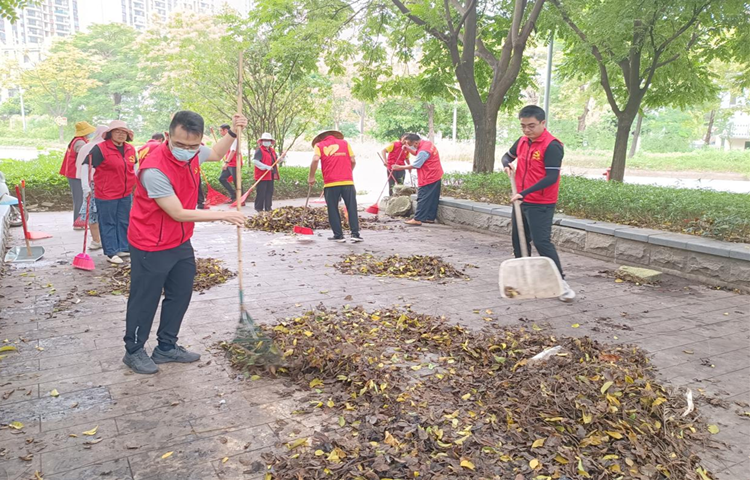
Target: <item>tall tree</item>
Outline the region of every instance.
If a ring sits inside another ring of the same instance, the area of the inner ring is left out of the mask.
[[[71,45],[67,42],[62,42],[56,48],[57,54],[48,56],[32,68],[23,72],[21,83],[26,92],[26,100],[34,106],[37,111],[42,111],[55,118],[69,116],[77,113],[71,109],[75,98],[86,95],[90,90],[98,86],[99,82],[89,76],[99,70],[99,65],[87,58],[85,54]],[[59,141],[64,142],[64,124],[58,123]]]
[[[591,0],[550,0],[557,8],[562,22],[569,27],[560,31],[566,42],[566,59],[561,67],[568,75],[584,78],[597,77],[617,120],[617,130],[611,166],[611,179],[623,181],[627,149],[633,123],[643,106],[656,107],[668,105],[685,106],[698,103],[714,94],[715,89],[706,66],[709,60],[721,54],[727,38],[742,25],[750,24],[750,15],[745,0]]]

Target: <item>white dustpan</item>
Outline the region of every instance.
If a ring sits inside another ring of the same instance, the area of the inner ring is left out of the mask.
[[[527,247],[520,202],[516,201],[513,206],[522,254],[522,258],[516,258],[507,260],[502,263],[499,270],[499,285],[501,296],[505,298],[518,299],[551,298],[562,296],[564,291],[563,280],[558,269],[552,259],[545,257],[530,257]],[[511,177],[511,184],[513,196],[517,191],[515,180],[515,171]]]

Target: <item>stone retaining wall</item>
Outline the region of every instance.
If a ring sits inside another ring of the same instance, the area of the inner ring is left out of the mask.
[[[559,249],[611,261],[616,263],[653,268],[672,275],[699,281],[712,285],[736,288],[750,292],[750,244],[725,242],[694,236],[633,227],[605,222],[599,222],[556,214],[551,238]],[[438,211],[438,220],[442,223],[507,235],[511,233],[511,207],[442,197]],[[416,195],[413,199],[416,209]]]

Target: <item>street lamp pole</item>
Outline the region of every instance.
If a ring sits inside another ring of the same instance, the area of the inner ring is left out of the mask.
[[[25,111],[23,95],[23,88],[19,86],[19,95],[21,112],[23,131],[26,132],[26,126],[27,128],[26,122]]]
[[[550,100],[551,92],[552,70],[552,64],[554,45],[554,30],[550,35],[548,46],[546,70],[546,82],[545,86],[544,109],[546,113],[547,124],[549,127],[550,119]]]

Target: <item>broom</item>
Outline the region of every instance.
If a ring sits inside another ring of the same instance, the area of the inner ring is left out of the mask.
[[[206,177],[204,173],[201,168],[200,172],[203,179],[206,184],[207,188],[206,198],[204,203],[207,205],[212,206],[220,205],[228,202],[230,199],[226,196],[216,190],[211,186]]]
[[[255,365],[265,365],[271,367],[281,364],[281,355],[278,348],[274,343],[271,338],[264,334],[247,311],[244,301],[242,241],[242,226],[237,226],[237,235],[238,273],[240,315],[239,324],[233,344],[233,353],[236,357],[240,353],[243,362],[248,366]],[[243,51],[240,49],[238,65],[238,87],[237,108],[238,112],[242,112],[243,62]],[[241,177],[243,168],[237,168],[236,198],[240,199],[242,195]],[[237,128],[237,151],[240,151],[240,147],[242,135],[242,127]],[[241,202],[236,202],[237,211],[241,211]]]
[[[392,173],[392,170],[388,170],[388,177],[384,186],[375,204],[369,207],[365,210],[366,212],[374,215],[378,215],[379,211],[379,203],[384,193],[385,189],[388,185],[390,180],[393,179],[395,184],[399,184],[398,183]],[[383,159],[379,152],[377,153],[380,158],[382,162]]]
[[[305,235],[314,235],[312,228],[295,225],[292,231],[296,234]],[[306,217],[309,212],[308,207],[309,200],[311,195],[312,185],[309,185],[308,192],[305,204],[305,211],[303,214],[303,220],[305,216]]]
[[[90,201],[92,193],[90,191],[86,201],[86,210],[84,230],[83,253],[77,254],[72,263],[72,267],[84,270],[91,271],[95,269],[95,264],[91,257],[86,252],[87,238],[88,234]],[[89,168],[88,182],[91,183],[91,168]]]

